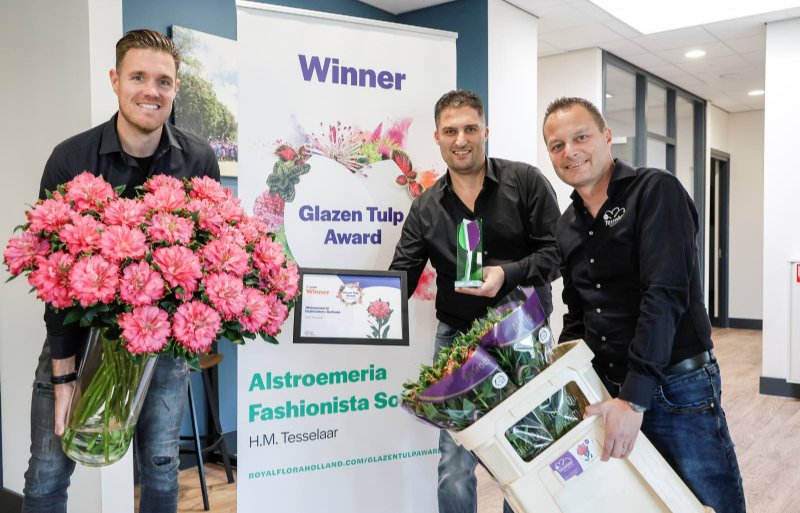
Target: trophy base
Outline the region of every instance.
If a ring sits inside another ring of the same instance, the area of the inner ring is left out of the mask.
[[[454,288],[480,288],[483,284],[483,280],[459,280],[454,282]]]

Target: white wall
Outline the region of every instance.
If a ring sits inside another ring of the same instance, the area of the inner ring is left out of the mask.
[[[762,319],[763,285],[762,268],[763,264],[764,152],[764,110],[729,114],[728,133],[731,151],[730,172],[729,263],[729,317],[737,319]]]
[[[602,50],[595,48],[540,58],[538,64],[538,109],[539,115],[536,121],[536,142],[540,158],[539,167],[552,184],[558,197],[559,206],[562,212],[569,206],[572,188],[561,182],[553,170],[543,138],[541,127],[545,111],[550,102],[559,97],[566,96],[576,96],[588,99],[600,108],[602,104]],[[567,311],[560,299],[563,288],[562,280],[558,279],[553,285],[554,312],[551,317],[551,326],[554,333],[559,334],[563,326],[563,314]]]
[[[541,168],[542,164],[537,164],[537,147],[534,143],[537,133],[537,77],[538,21],[535,16],[502,0],[488,0],[488,70],[489,146],[491,156],[526,162]]]
[[[796,115],[800,110],[800,97],[797,93],[797,85],[800,81],[800,67],[797,62],[800,49],[800,18],[767,24],[766,43],[765,105],[764,116],[765,133],[764,146],[764,198],[769,200],[764,202],[763,319],[763,347],[762,376],[785,379],[788,375],[788,325],[789,319],[788,296],[788,260],[800,260],[800,224],[796,220],[800,174],[793,158],[797,148],[796,131]]]
[[[708,110],[708,126],[707,135],[708,147],[730,154],[729,269],[729,317],[735,319],[758,320],[763,318],[763,277],[761,271],[763,263],[764,149],[764,111],[752,111],[730,114],[711,104]],[[710,167],[707,171],[707,189],[710,189]],[[710,152],[706,159],[710,163]],[[706,206],[710,204],[707,196]]]
[[[121,0],[64,0],[59,2],[28,0],[24,2],[2,2],[0,13],[0,69],[5,70],[0,86],[0,104],[4,122],[0,124],[5,180],[0,192],[0,246],[4,249],[14,227],[24,221],[23,210],[36,200],[42,169],[52,149],[58,142],[107,118],[114,112],[116,103],[108,81],[108,70],[114,63],[114,45],[123,30]],[[29,451],[30,390],[37,359],[45,334],[42,318],[43,306],[28,292],[29,288],[23,278],[0,286],[0,380],[2,384],[2,418],[4,487],[21,493]],[[102,471],[85,467],[76,470],[70,490],[69,510],[89,513],[101,510],[103,500],[107,501],[106,511],[122,512],[132,509],[132,475],[129,460],[126,466],[119,464]],[[4,266],[0,272],[0,282],[4,282],[8,276]],[[122,485],[115,488],[109,481]]]

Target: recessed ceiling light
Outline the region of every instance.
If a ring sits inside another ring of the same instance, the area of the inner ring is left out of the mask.
[[[605,96],[605,98],[609,99],[614,97],[613,96],[611,93],[606,93]]]
[[[688,51],[684,54],[686,58],[695,59],[700,58],[706,55],[706,53],[704,50],[696,49]]]
[[[765,94],[765,91],[761,89],[755,89],[757,90],[752,90],[748,92],[748,95],[753,96],[760,96]]]

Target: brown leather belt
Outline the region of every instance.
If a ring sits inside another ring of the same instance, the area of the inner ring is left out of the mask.
[[[663,374],[670,375],[684,374],[698,369],[711,362],[713,357],[711,350],[708,350],[680,361],[663,370]]]

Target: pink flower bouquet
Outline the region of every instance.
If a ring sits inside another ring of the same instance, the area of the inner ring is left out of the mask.
[[[281,245],[275,242],[265,223],[247,215],[231,192],[209,177],[181,181],[161,174],[147,181],[133,200],[119,197],[121,191],[86,171],[51,193],[28,211],[21,235],[11,239],[2,257],[13,278],[24,273],[39,298],[57,310],[67,310],[65,323],[79,322],[81,326],[101,329],[105,340],[112,341],[130,362],[141,363],[147,355],[166,354],[186,358],[194,368],[199,368],[198,355],[209,351],[213,342],[222,336],[237,344],[259,336],[272,343],[294,304],[298,289],[297,265],[285,257]],[[83,390],[81,395],[100,394],[106,390]],[[106,383],[118,380],[105,378]]]

